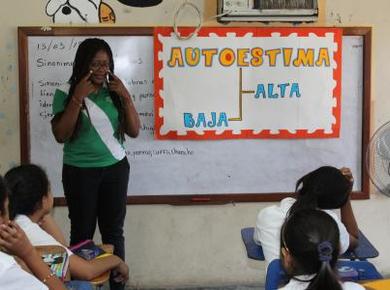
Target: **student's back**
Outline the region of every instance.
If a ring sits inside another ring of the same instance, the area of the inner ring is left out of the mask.
[[[335,220],[339,227],[340,235],[341,253],[344,253],[347,249],[356,246],[356,238],[358,235],[358,230],[350,202],[349,197],[352,188],[353,180],[350,170],[346,168],[339,169],[329,166],[323,166],[309,173],[298,180],[296,186],[296,199],[292,198],[285,198],[279,204],[262,209],[257,216],[254,237],[255,242],[262,246],[265,258],[268,263],[275,259],[279,258],[280,240],[280,230],[283,223],[287,216],[297,210],[308,208],[318,208],[324,210]],[[341,209],[341,222],[338,217],[331,209]]]

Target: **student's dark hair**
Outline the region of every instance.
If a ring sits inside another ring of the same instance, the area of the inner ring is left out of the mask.
[[[4,178],[9,191],[9,213],[12,220],[15,216],[20,214],[27,215],[31,215],[42,206],[42,197],[47,195],[49,191],[49,180],[44,170],[39,166],[32,164],[25,164],[13,168],[6,173]]]
[[[73,71],[69,81],[70,87],[68,95],[69,96],[66,100],[66,105],[68,105],[75,90],[75,88],[82,78],[86,76],[90,70],[90,65],[96,54],[100,51],[106,52],[109,58],[109,68],[112,73],[114,73],[114,66],[112,50],[106,41],[96,38],[88,38],[81,42],[77,50],[73,66]],[[110,96],[114,105],[118,112],[118,118],[119,124],[117,132],[115,132],[120,141],[124,142],[125,115],[120,96],[116,93],[110,90]],[[70,140],[76,139],[81,128],[81,116],[82,112],[80,111],[75,128]],[[86,110],[85,104],[82,105]]]
[[[292,257],[292,265],[291,269],[286,269],[291,278],[299,280],[293,276],[304,275],[315,275],[310,281],[307,290],[341,290],[342,288],[337,276],[337,272],[335,268],[339,253],[339,230],[336,222],[331,216],[321,210],[309,209],[303,209],[296,212],[288,217],[282,227],[281,236],[281,245],[289,252]]]
[[[297,200],[290,209],[289,214],[291,214],[300,209],[314,209],[318,208],[323,209],[334,209],[339,208],[347,202],[351,189],[351,183],[342,173],[339,169],[331,166],[323,166],[307,174],[299,179],[296,184],[296,190]]]
[[[0,174],[0,216],[3,216],[5,212],[5,203],[7,196],[7,189],[3,178]]]

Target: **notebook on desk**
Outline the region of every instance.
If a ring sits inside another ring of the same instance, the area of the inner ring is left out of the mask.
[[[102,248],[98,246],[91,240],[86,240],[84,241],[79,243],[69,248],[75,254],[87,260],[91,260],[102,255],[106,253]]]
[[[68,269],[69,265],[69,257],[64,247],[54,245],[52,246],[39,246],[35,247],[39,254],[42,258],[45,263],[50,267],[51,272],[55,274],[57,277],[63,281],[69,281],[70,277]]]

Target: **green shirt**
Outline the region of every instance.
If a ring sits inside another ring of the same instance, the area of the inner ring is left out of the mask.
[[[77,136],[73,140],[69,140],[65,142],[63,150],[64,154],[63,159],[63,163],[69,165],[80,167],[105,167],[119,162],[114,157],[103,141],[85,113],[81,113],[81,125]],[[96,93],[92,93],[87,97],[98,106],[107,115],[112,127],[112,133],[116,140],[123,146],[120,142],[116,133],[119,125],[118,112],[111,99],[109,92],[106,88],[102,88]],[[55,91],[53,103],[53,114],[55,115],[64,111],[69,88],[60,88]]]

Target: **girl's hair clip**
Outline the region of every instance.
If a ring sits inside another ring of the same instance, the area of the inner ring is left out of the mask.
[[[322,262],[329,262],[332,258],[333,249],[332,244],[328,241],[324,241],[320,243],[319,243],[317,247],[319,260]]]

